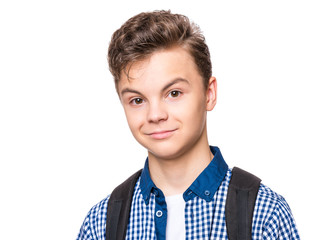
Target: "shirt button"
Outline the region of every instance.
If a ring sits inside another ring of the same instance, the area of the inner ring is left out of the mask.
[[[210,191],[206,190],[205,190],[204,194],[207,196],[211,195],[210,194]]]
[[[160,210],[159,209],[156,213],[157,218],[158,217],[161,217],[163,214],[164,213]]]

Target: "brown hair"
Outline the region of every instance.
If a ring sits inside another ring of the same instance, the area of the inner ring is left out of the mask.
[[[132,63],[146,58],[156,51],[174,46],[179,46],[186,47],[193,58],[200,74],[203,77],[205,89],[208,87],[208,81],[212,74],[212,67],[208,47],[205,42],[205,38],[201,32],[200,28],[195,24],[190,22],[187,17],[179,14],[173,14],[169,11],[154,11],[141,13],[131,18],[126,22],[113,34],[108,51],[108,56],[109,68],[114,78],[116,89],[121,76],[122,70],[129,78],[128,73],[129,69]]]

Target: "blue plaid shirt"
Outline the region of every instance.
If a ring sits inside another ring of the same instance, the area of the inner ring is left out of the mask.
[[[186,203],[185,208],[185,223],[186,239],[228,239],[225,218],[225,205],[230,178],[232,173],[225,162],[218,147],[210,147],[214,157],[208,166],[184,193],[183,197]],[[167,208],[164,195],[161,190],[157,188],[150,178],[148,166],[147,159],[141,176],[135,185],[130,215],[126,236],[126,239],[164,240],[166,235],[167,213]],[[300,239],[290,208],[283,197],[277,194],[261,183],[254,210],[252,230],[252,239]],[[110,196],[103,200],[92,208],[85,219],[77,239],[80,240],[104,240],[106,236],[105,228],[106,226],[106,216],[108,200]]]

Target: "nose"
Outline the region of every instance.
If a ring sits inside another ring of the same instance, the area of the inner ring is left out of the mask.
[[[147,117],[148,122],[153,123],[159,123],[160,121],[164,121],[168,119],[168,115],[167,110],[165,104],[158,101],[158,102],[151,103],[148,110]]]

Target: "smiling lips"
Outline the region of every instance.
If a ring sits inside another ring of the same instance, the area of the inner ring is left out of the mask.
[[[173,135],[173,133],[178,129],[173,129],[175,130],[168,130],[162,131],[158,131],[147,134],[148,135],[152,137],[153,139],[160,140],[165,139]]]

